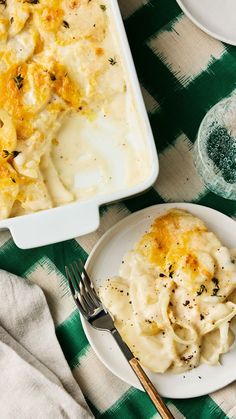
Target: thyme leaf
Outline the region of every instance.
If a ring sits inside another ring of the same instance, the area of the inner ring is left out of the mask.
[[[115,66],[113,65],[117,64],[117,62],[116,57],[112,58],[111,56],[108,60],[110,64],[110,65]]]
[[[23,83],[24,79],[21,75],[20,73],[19,75],[15,76],[14,78],[15,84],[16,82],[17,87],[19,90],[23,87]]]
[[[39,0],[25,0],[24,3],[35,4],[39,4]]]
[[[14,151],[10,152],[7,150],[3,150],[3,158],[7,158],[10,157],[15,158],[21,153],[18,151]]]

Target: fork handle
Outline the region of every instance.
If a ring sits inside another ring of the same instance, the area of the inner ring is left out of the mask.
[[[163,419],[175,419],[174,417],[158,393],[156,389],[148,377],[138,361],[130,350],[129,348],[123,340],[117,329],[114,328],[111,332],[118,345],[138,378],[144,389],[150,398],[156,408]]]
[[[174,419],[174,417],[158,393],[156,389],[148,377],[138,361],[134,356],[129,362],[133,370],[137,376],[140,382],[147,393],[163,419]]]

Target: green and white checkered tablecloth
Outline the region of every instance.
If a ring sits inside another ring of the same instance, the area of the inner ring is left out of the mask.
[[[110,373],[97,358],[86,339],[81,326],[80,319],[69,293],[64,274],[64,266],[79,256],[85,259],[98,239],[109,227],[129,213],[154,204],[173,201],[183,201],[196,202],[219,210],[233,217],[236,213],[236,202],[225,200],[207,191],[194,169],[192,161],[192,148],[200,122],[208,109],[223,97],[227,96],[234,90],[236,81],[236,47],[231,47],[209,37],[192,24],[181,12],[175,0],[120,0],[127,31],[160,157],[160,175],[152,190],[143,195],[130,200],[103,208],[101,226],[97,232],[82,238],[33,250],[23,251],[17,248],[7,232],[0,233],[0,267],[30,279],[42,287],[47,297],[56,326],[57,335],[67,360],[96,418],[146,419],[159,417],[152,404],[144,393],[129,387]],[[176,418],[198,419],[203,418],[236,418],[236,383],[209,396],[188,400],[172,400],[167,401]]]

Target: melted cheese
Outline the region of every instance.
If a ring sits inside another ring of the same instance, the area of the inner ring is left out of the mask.
[[[132,251],[125,256],[120,272],[120,276],[107,281],[101,288],[100,293],[103,303],[113,315],[117,327],[125,341],[144,366],[155,372],[163,372],[167,370],[177,373],[192,369],[202,362],[216,365],[220,360],[220,355],[228,351],[233,341],[233,336],[230,330],[230,321],[236,316],[236,307],[234,293],[236,286],[236,267],[235,262],[229,250],[225,248],[213,233],[209,232],[203,222],[189,213],[181,210],[172,210],[155,220],[148,233],[143,236]]]

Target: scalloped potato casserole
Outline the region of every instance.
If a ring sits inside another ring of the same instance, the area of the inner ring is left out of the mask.
[[[121,177],[123,183],[131,185],[144,177],[148,166],[140,157],[143,151],[138,152],[132,144],[138,132],[130,134],[132,122],[133,106],[115,38],[112,29],[112,23],[109,18],[109,2],[102,0],[1,0],[0,5],[0,219],[47,209],[77,200],[81,200],[119,188],[117,177]],[[127,169],[132,161],[132,173]],[[126,168],[122,168],[123,162]]]

